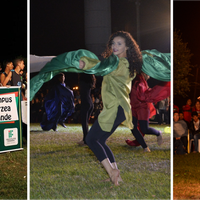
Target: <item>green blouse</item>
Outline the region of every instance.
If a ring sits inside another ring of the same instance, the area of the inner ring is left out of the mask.
[[[127,59],[125,58],[120,58],[119,61],[118,68],[103,77],[101,95],[102,95],[103,105],[103,109],[101,113],[100,113],[98,117],[98,121],[100,126],[103,131],[110,132],[112,128],[117,115],[119,104],[124,110],[124,112],[126,119],[122,124],[123,124],[128,127],[128,128],[133,129],[132,118],[132,114],[131,110],[129,94],[131,90],[132,82],[132,81],[135,76],[131,78],[130,79],[129,70],[129,64]],[[83,70],[88,70],[94,66],[99,62],[99,60],[93,59],[89,59],[86,57],[82,57],[81,60],[83,60],[86,64],[86,65]]]
[[[43,67],[39,74],[32,78],[30,82],[30,100],[34,99],[34,96],[44,83],[52,79],[56,75],[61,72],[71,72],[93,74],[97,76],[103,76],[102,89],[101,93],[103,102],[103,108],[102,112],[98,115],[98,121],[102,130],[109,132],[112,128],[117,115],[118,107],[119,105],[123,108],[126,119],[123,123],[126,126],[131,129],[133,128],[132,120],[132,116],[129,95],[131,88],[132,79],[129,75],[129,64],[126,58],[119,58],[113,54],[108,58],[100,62],[95,54],[89,51],[80,49],[80,50],[68,52],[62,54],[54,58],[48,63]],[[170,54],[163,54],[155,50],[146,50],[142,52],[143,56],[143,62],[142,71],[154,78],[163,81],[170,81],[170,69],[171,65],[170,60]],[[79,61],[80,59],[84,61],[86,65],[83,70],[79,68]]]

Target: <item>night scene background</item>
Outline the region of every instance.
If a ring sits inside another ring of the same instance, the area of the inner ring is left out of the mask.
[[[192,102],[192,106],[194,106],[196,100],[200,95],[200,72],[199,68],[200,64],[199,53],[200,51],[199,32],[200,31],[199,26],[200,13],[199,11],[200,5],[200,1],[179,1],[175,0],[173,6],[173,30],[179,31],[179,33],[181,36],[183,43],[187,43],[187,47],[190,51],[192,55],[190,60],[191,64],[193,67],[190,73],[193,75],[189,76],[188,75],[190,87],[190,91],[187,92],[187,96],[186,97],[178,96],[174,96],[174,104],[182,108],[182,106],[186,104],[187,99],[191,98]],[[175,71],[175,66],[173,66]]]
[[[86,49],[85,40],[84,11],[84,0],[78,0],[74,1],[68,0],[42,0],[30,0],[30,13],[28,13],[30,17],[30,39],[29,44],[30,54],[41,56],[55,56],[70,51],[81,49]],[[169,53],[171,48],[170,28],[170,0],[153,0],[149,1],[141,0],[110,0],[111,29],[110,34],[119,30],[129,31],[136,41],[138,40],[137,35],[136,1],[140,3],[139,10],[139,20],[140,46],[141,50],[152,49],[156,49],[161,52],[165,53]],[[8,0],[6,1],[1,1],[1,10],[0,14],[1,18],[1,47],[0,62],[9,59],[13,59],[18,56],[27,57],[27,1],[25,0],[18,1],[12,0]],[[66,82],[71,88],[78,84],[77,74],[66,74]],[[155,84],[155,80],[150,79],[149,83],[150,87]],[[97,86],[101,84],[101,78],[97,77]],[[36,75],[34,72],[30,77]],[[108,41],[108,37],[105,43]]]
[[[87,49],[85,43],[84,9],[84,0],[79,0],[74,1],[68,0],[59,0],[61,1],[53,0],[52,1],[46,0],[41,1],[39,0],[30,0],[30,54],[40,56],[55,56],[70,51],[81,49]],[[140,0],[139,13],[140,35],[140,46],[141,50],[154,49],[164,53],[169,53],[171,48],[170,43],[170,0],[152,0],[148,1]],[[110,0],[111,20],[111,30],[110,34],[119,30],[129,31],[136,41],[137,41],[136,0]],[[73,88],[78,82],[77,74],[66,74],[66,84]],[[97,77],[97,86],[101,86],[101,78]],[[149,81],[150,86],[156,83],[154,79]],[[36,73],[31,73],[32,78]],[[106,44],[109,38],[107,38]]]
[[[79,0],[74,1],[68,0],[62,0],[58,1],[54,0],[51,1],[47,0],[39,1],[41,0],[30,0],[30,53],[41,56],[56,55],[69,51],[85,48],[84,33],[84,0]],[[170,0],[152,0],[148,1],[140,0],[140,16],[141,50],[152,49],[156,49],[159,51],[167,53],[170,52]],[[111,31],[112,33],[119,30],[124,30],[130,32],[137,41],[136,34],[136,7],[135,0],[111,0]]]
[[[8,0],[4,1],[1,1],[0,6],[0,29],[1,33],[0,52],[0,61],[1,65],[5,60],[12,60],[19,56],[21,56],[25,58],[27,58],[27,1],[25,0],[18,1],[14,0]]]
[[[30,53],[39,56],[58,55],[64,52],[85,48],[84,17],[84,0],[70,1],[64,1],[32,0],[30,3]],[[1,46],[0,63],[7,59],[13,59],[18,56],[27,57],[27,0],[22,0],[20,2],[13,0],[1,1],[1,10],[0,14],[1,24]],[[140,44],[141,50],[150,49],[156,49],[162,52],[170,52],[170,1],[166,0],[156,0],[148,1],[140,0]],[[188,47],[193,55],[191,58],[191,64],[195,66],[191,72],[194,76],[189,78],[191,82],[196,81],[196,75],[199,84],[200,73],[198,69],[198,75],[197,70],[200,60],[198,54],[200,46],[198,40],[199,33],[198,22],[200,13],[198,9],[200,5],[200,1],[173,1],[173,28],[180,31],[183,42],[188,43]],[[120,30],[129,31],[137,41],[136,28],[136,6],[134,0],[111,0],[111,33]],[[190,90],[187,97],[175,97],[174,102],[181,107],[190,96],[193,102],[195,98],[200,95],[200,87],[191,84]],[[196,94],[194,97],[194,87],[196,90]],[[68,79],[70,83],[72,81]]]

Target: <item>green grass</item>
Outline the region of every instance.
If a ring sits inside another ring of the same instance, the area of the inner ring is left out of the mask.
[[[99,163],[91,150],[87,147],[80,147],[75,143],[82,139],[82,130],[80,125],[69,124],[67,130],[58,125],[58,132],[51,131],[47,132],[43,132],[38,124],[31,124],[30,128],[31,136],[30,142],[31,146],[30,151],[30,198],[33,199],[170,199],[170,134],[163,133],[164,144],[158,147],[155,136],[145,136],[148,145],[152,152],[150,153],[143,153],[142,147],[131,147],[125,144],[126,139],[133,139],[130,130],[122,126],[118,127],[114,134],[108,139],[107,143],[114,153],[120,172],[122,178],[124,182],[119,186],[115,186],[110,182],[103,182],[108,176],[106,172]],[[163,131],[165,126],[157,126],[156,128]]]
[[[0,154],[0,199],[27,199],[27,147],[25,146],[23,150],[11,152],[4,153]]]
[[[173,167],[174,165],[173,172],[173,187],[174,199],[200,199],[200,154],[198,153],[191,153],[187,155],[174,155],[174,160]]]

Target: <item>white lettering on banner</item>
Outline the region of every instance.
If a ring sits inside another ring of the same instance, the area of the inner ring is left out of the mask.
[[[15,121],[19,119],[18,116],[17,107],[16,105],[15,94],[1,94],[0,97],[0,119],[1,123],[3,121]]]

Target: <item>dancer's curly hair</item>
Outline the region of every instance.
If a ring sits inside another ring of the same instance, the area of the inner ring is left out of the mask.
[[[129,65],[130,77],[132,77],[134,76],[134,72],[140,73],[141,72],[142,64],[142,55],[140,49],[138,45],[131,35],[130,33],[123,31],[117,31],[111,35],[107,44],[107,46],[105,50],[102,54],[103,57],[105,58],[109,57],[112,53],[112,47],[111,49],[113,39],[118,36],[119,36],[125,39],[126,46],[128,47],[127,54],[127,58],[129,62]]]

